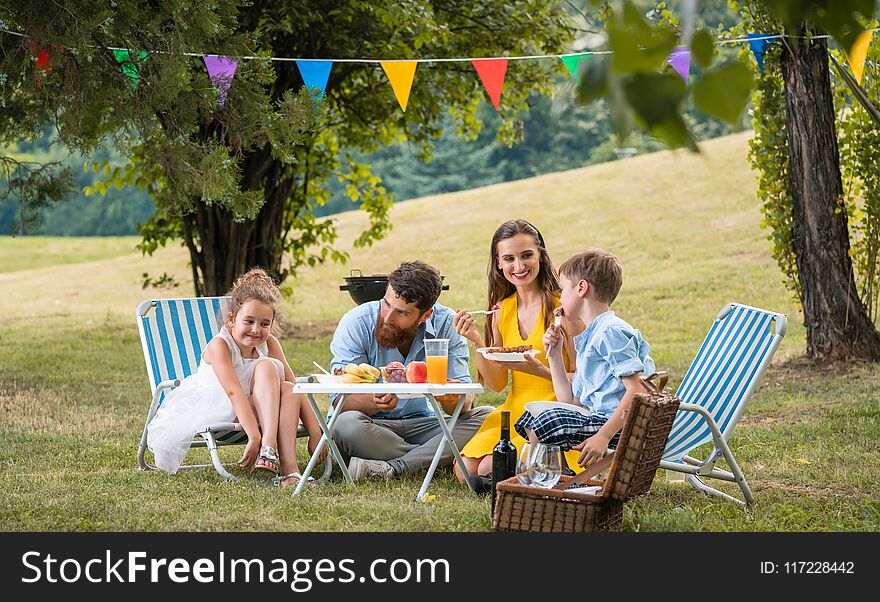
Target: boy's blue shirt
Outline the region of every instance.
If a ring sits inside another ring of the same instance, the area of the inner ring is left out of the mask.
[[[609,419],[626,393],[622,378],[642,371],[646,377],[655,371],[655,363],[649,355],[650,345],[645,341],[640,332],[609,310],[596,317],[583,332],[573,339],[577,355],[575,374],[572,381],[572,391],[582,404],[596,414]]]

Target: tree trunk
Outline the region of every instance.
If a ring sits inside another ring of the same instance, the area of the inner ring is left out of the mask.
[[[807,355],[817,360],[880,359],[880,337],[858,296],[851,259],[847,215],[843,202],[834,109],[829,77],[829,64],[825,39],[790,40],[783,51],[782,64],[785,86],[786,120],[789,148],[789,173],[793,206],[793,243],[802,295],[802,301],[807,338]]]

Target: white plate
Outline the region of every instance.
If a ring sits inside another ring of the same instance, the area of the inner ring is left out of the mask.
[[[491,353],[487,351],[489,348],[483,347],[476,350],[481,353],[486,359],[502,362],[512,362],[525,361],[525,357],[528,355],[535,356],[540,352],[536,349],[532,349],[528,351],[519,353]]]
[[[321,373],[309,375],[317,382],[323,384],[337,384],[342,382],[342,375],[330,375]]]
[[[551,409],[566,409],[589,417],[591,414],[589,410],[583,406],[570,404],[554,401],[532,401],[534,402],[529,402],[524,405],[525,410],[529,412],[535,417],[542,412]]]

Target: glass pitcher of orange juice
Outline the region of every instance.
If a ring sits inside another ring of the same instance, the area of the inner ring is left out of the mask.
[[[447,380],[448,366],[448,347],[449,339],[424,339],[427,370],[427,382],[434,384],[446,384]]]

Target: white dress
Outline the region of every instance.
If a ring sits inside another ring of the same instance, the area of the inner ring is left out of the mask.
[[[190,447],[195,433],[206,426],[220,423],[237,421],[232,403],[218,379],[211,365],[206,362],[203,354],[197,371],[183,380],[179,386],[169,392],[148,427],[147,444],[154,455],[156,465],[159,469],[173,473],[177,471]],[[222,338],[229,348],[234,369],[245,395],[250,396],[253,373],[259,361],[266,359],[276,364],[280,381],[284,381],[284,368],[282,362],[268,356],[268,346],[266,342],[256,348],[259,358],[243,359],[239,348],[226,328],[222,326],[215,338]]]

